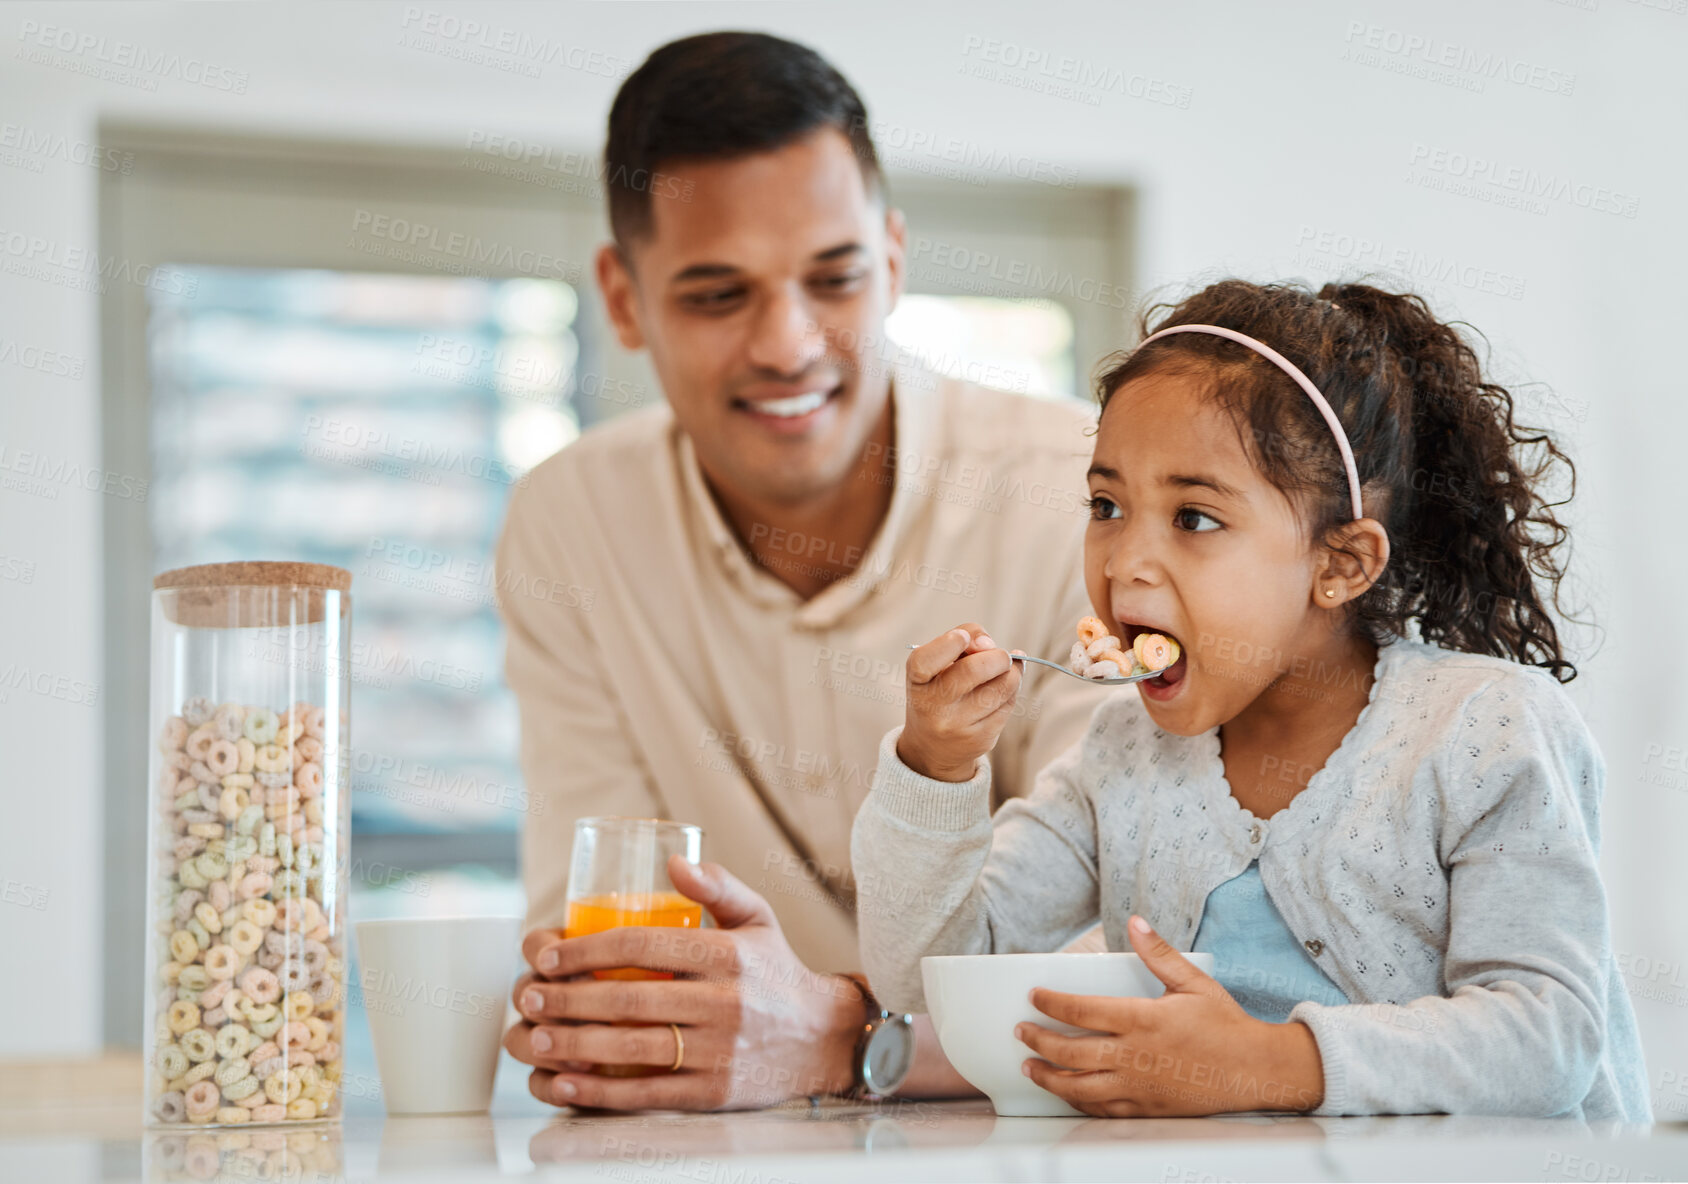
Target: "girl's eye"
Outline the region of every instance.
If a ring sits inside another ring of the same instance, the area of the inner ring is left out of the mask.
[[[1202,533],[1221,528],[1222,524],[1211,516],[1202,511],[1189,507],[1185,507],[1178,510],[1175,514],[1175,519],[1180,529],[1193,533]],[[1204,520],[1211,525],[1205,526],[1194,524],[1192,520]]]
[[[1098,521],[1113,519],[1119,517],[1119,507],[1110,499],[1105,496],[1099,495],[1094,497],[1086,498],[1084,504],[1089,509],[1091,520]]]

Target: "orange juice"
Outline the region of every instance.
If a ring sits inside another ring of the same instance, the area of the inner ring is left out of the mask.
[[[622,926],[653,926],[695,928],[701,927],[702,905],[674,892],[636,894],[608,894],[579,897],[568,902],[564,933],[568,937],[583,936]],[[674,978],[671,973],[632,968],[593,971],[595,978],[625,980],[665,980]],[[664,1071],[656,1067],[635,1065],[598,1065],[595,1070],[599,1075],[615,1077],[634,1077],[658,1074]]]
[[[568,901],[564,936],[577,937],[625,926],[648,926],[700,928],[702,918],[702,905],[676,892],[657,892],[634,894],[607,894],[581,897]],[[594,976],[600,979],[638,980],[671,979],[673,974],[634,968],[618,968],[595,971]]]

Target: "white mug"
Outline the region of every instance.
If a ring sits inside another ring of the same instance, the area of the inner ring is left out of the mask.
[[[358,982],[370,1026],[388,1114],[480,1113],[489,1109],[508,1002],[520,962],[520,917],[419,917],[356,922],[359,967]]]

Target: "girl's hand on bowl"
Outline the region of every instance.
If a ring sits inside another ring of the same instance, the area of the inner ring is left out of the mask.
[[[969,623],[949,631],[911,652],[906,663],[907,704],[905,726],[897,744],[897,755],[911,770],[936,780],[962,782],[974,777],[978,758],[992,750],[1009,717],[1022,675],[1022,667],[994,643],[980,624]]]
[[[1222,986],[1187,960],[1137,916],[1126,927],[1133,949],[1167,987],[1158,999],[1073,995],[1040,988],[1031,993],[1032,1004],[1056,1020],[1105,1035],[1068,1037],[1037,1024],[1020,1024],[1015,1034],[1043,1059],[1028,1059],[1022,1066],[1027,1076],[1080,1111],[1099,1117],[1189,1116],[1253,1110],[1315,1110],[1324,1097],[1322,1062],[1311,1030],[1302,1022],[1274,1024],[1251,1017]]]

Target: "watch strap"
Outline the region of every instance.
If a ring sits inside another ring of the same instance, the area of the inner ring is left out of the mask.
[[[855,1099],[875,1101],[883,1097],[868,1088],[865,1079],[866,1060],[869,1042],[879,1025],[901,1017],[886,1008],[877,1000],[865,976],[859,973],[847,972],[841,975],[855,984],[862,996],[864,1013],[852,1061],[853,1084],[847,1096]]]

